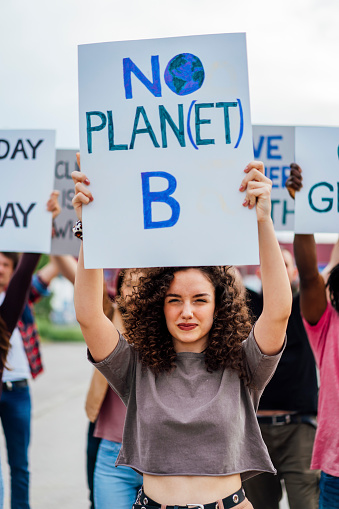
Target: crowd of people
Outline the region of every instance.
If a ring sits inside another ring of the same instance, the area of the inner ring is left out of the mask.
[[[263,163],[250,162],[239,185],[245,208],[256,208],[259,241],[261,294],[245,288],[239,272],[230,267],[166,267],[118,270],[113,296],[108,294],[102,269],[84,269],[82,241],[78,261],[71,257],[51,257],[50,262],[33,274],[39,259],[37,254],[0,253],[0,366],[2,378],[0,405],[0,416],[5,436],[11,476],[11,509],[29,509],[29,474],[28,453],[31,419],[29,379],[42,373],[38,334],[31,305],[47,293],[50,281],[60,272],[73,283],[76,315],[88,348],[88,359],[95,367],[86,400],[86,410],[89,421],[87,444],[87,469],[91,508],[102,509],[199,509],[278,509],[285,483],[290,509],[339,509],[339,435],[335,420],[339,410],[339,242],[335,245],[327,267],[319,273],[314,235],[295,234],[294,253],[280,247],[276,238],[271,217],[271,181],[265,176]],[[85,172],[72,173],[75,186],[73,204],[78,220],[74,233],[82,240],[82,209],[95,199]],[[302,186],[302,173],[298,165],[293,164],[286,185],[292,197]],[[59,212],[57,193],[53,193],[47,207],[54,216]],[[0,474],[0,508],[3,500],[3,482]]]

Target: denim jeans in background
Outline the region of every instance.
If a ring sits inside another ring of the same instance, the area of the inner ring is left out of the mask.
[[[29,387],[14,388],[10,391],[3,390],[0,401],[0,415],[7,445],[8,462],[10,467],[11,477],[11,509],[29,509],[29,481],[28,458],[28,450],[30,439],[31,407],[31,401]]]
[[[110,441],[102,439],[99,446],[94,473],[94,499],[95,507],[101,509],[130,509],[135,501],[138,491],[142,484],[142,476],[135,472],[132,468],[123,466],[115,467],[115,462],[120,451],[121,445],[120,443]]]
[[[328,474],[322,471],[321,474],[320,484],[320,488],[319,509],[339,509],[339,478]]]
[[[1,460],[0,462],[0,509],[3,509],[4,497],[4,488],[2,472],[1,465]]]
[[[101,439],[93,436],[94,431],[96,423],[89,422],[88,432],[87,437],[87,449],[86,453],[87,461],[86,460],[87,468],[87,480],[89,491],[90,509],[95,509],[94,498],[94,474],[95,466],[97,455],[98,450]]]

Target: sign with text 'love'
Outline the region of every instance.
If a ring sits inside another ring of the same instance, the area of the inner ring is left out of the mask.
[[[339,233],[339,128],[331,127],[295,127],[296,138],[295,143],[296,161],[302,169],[303,187],[296,195],[295,214],[295,233]]]
[[[94,44],[79,46],[79,97],[81,168],[90,180],[94,201],[84,208],[83,219],[85,268],[247,264],[258,264],[257,228],[255,211],[241,207],[244,196],[239,190],[244,168],[253,158],[245,34],[223,34],[216,35]]]
[[[294,231],[294,201],[288,194],[285,184],[290,172],[290,164],[294,161],[295,139],[295,128],[291,126],[275,126],[253,125],[253,134],[254,156],[256,160],[260,160],[264,162],[266,176],[272,180],[272,217],[276,231]]]
[[[53,176],[55,157],[55,131],[19,130],[0,130],[0,139],[0,246],[1,251],[36,252],[50,253],[52,214],[46,210],[46,205],[53,187]]]

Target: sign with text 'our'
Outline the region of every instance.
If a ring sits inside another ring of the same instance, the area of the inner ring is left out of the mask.
[[[253,158],[245,34],[223,34],[216,35],[94,44],[79,46],[79,100],[81,168],[90,179],[94,201],[84,208],[83,217],[85,268],[245,264],[258,263],[257,229],[255,211],[242,208],[243,195],[239,190],[244,168]]]
[[[35,130],[0,130],[0,137],[0,246],[1,251],[35,252],[50,253],[52,217],[51,213],[47,212],[46,205],[53,187],[53,176],[55,157],[55,131]]]
[[[295,127],[296,138],[295,143],[296,161],[302,169],[303,187],[296,195],[295,214],[295,233],[339,233],[339,127]]]

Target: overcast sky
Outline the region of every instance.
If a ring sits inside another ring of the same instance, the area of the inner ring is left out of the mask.
[[[0,35],[1,40],[0,91],[0,129],[57,129],[57,148],[77,148],[79,143],[78,128],[77,45],[87,43],[174,36],[237,32],[247,32],[247,41],[252,123],[283,125],[308,125],[339,126],[339,2],[335,0],[160,0],[58,0],[54,2],[47,0],[1,0]]]

